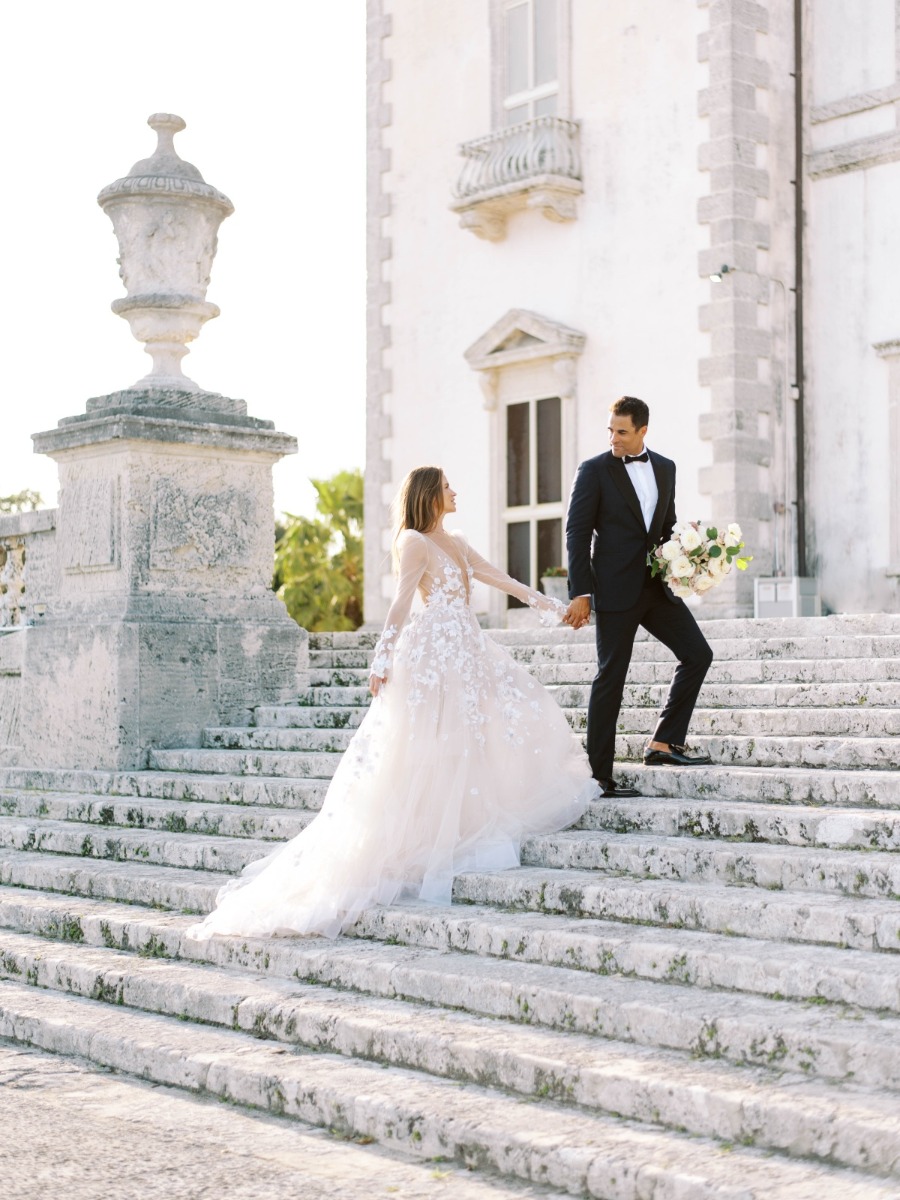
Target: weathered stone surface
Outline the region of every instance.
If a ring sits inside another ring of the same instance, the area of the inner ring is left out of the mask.
[[[524,1179],[602,1197],[662,1197],[889,1196],[895,1192],[900,1143],[896,1093],[900,1086],[900,867],[900,775],[889,758],[897,733],[889,663],[896,661],[897,622],[832,619],[804,623],[747,622],[744,640],[724,621],[715,640],[724,681],[705,685],[692,740],[747,761],[776,760],[772,767],[723,764],[683,771],[619,762],[617,777],[638,782],[643,795],[634,801],[597,800],[575,830],[527,841],[521,869],[460,875],[451,906],[404,904],[367,911],[343,939],[186,939],[185,929],[212,906],[223,879],[310,820],[369,697],[363,682],[372,640],[369,635],[314,635],[310,684],[293,703],[260,705],[253,725],[209,723],[199,747],[155,750],[151,770],[0,769],[0,1033],[190,1089],[201,1089],[425,1156],[436,1153],[500,1172],[513,1189]],[[592,671],[590,637],[525,631],[497,636],[534,672],[573,680]],[[630,684],[620,749],[638,755],[673,666],[665,651],[641,640],[634,668],[660,681]],[[553,684],[563,704],[581,703],[585,683]],[[867,679],[822,681],[837,662]],[[583,734],[584,709],[569,707],[573,728]]]
[[[539,1193],[528,1185],[482,1180],[454,1164],[423,1163],[331,1134],[326,1130],[220,1104],[173,1089],[116,1074],[78,1058],[64,1058],[6,1042],[0,1046],[0,1117],[4,1133],[0,1156],[6,1200],[38,1200],[64,1194],[72,1200],[92,1200],[113,1194],[125,1200],[194,1200],[211,1195],[224,1200],[270,1200],[277,1196],[302,1196],[304,1200],[371,1200],[374,1178],[381,1195],[399,1195],[406,1200],[432,1200],[449,1189],[461,1200],[527,1200],[534,1195],[553,1200],[542,1188]],[[72,1146],[78,1146],[77,1162],[73,1160]]]

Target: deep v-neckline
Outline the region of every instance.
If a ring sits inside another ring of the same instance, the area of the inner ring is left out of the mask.
[[[471,594],[469,580],[469,568],[467,560],[461,554],[459,559],[443,547],[428,533],[421,534],[432,544],[437,551],[459,571],[465,592],[467,604],[471,602]],[[452,535],[445,535],[452,540]]]

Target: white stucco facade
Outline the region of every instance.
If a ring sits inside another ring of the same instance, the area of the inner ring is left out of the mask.
[[[608,404],[621,394],[641,396],[651,407],[650,445],[678,463],[678,508],[683,517],[740,521],[759,574],[795,569],[791,514],[797,501],[795,388],[794,19],[791,5],[705,0],[659,0],[557,0],[557,117],[578,122],[580,161],[576,182],[555,179],[574,194],[507,184],[502,197],[451,206],[462,163],[457,147],[503,131],[503,19],[520,0],[463,0],[441,5],[409,0],[369,0],[369,368],[366,524],[366,620],[378,622],[390,593],[388,501],[410,467],[440,463],[459,493],[459,523],[473,544],[505,563],[505,405],[561,395],[563,470],[604,449]],[[809,561],[829,610],[892,608],[898,591],[888,572],[899,535],[875,532],[890,522],[888,495],[900,448],[896,404],[900,355],[883,346],[900,337],[899,243],[900,145],[895,0],[873,0],[864,22],[852,0],[817,0],[803,10],[804,292],[805,529]],[[499,367],[470,352],[517,311],[540,323],[494,347]],[[712,592],[703,607],[723,615],[750,611],[750,579]],[[868,140],[856,162],[834,164],[834,146]],[[554,340],[556,327],[584,337],[571,355]],[[479,604],[499,622],[505,605],[484,595]],[[732,269],[717,283],[708,278],[724,264]],[[843,114],[851,95],[860,110]]]

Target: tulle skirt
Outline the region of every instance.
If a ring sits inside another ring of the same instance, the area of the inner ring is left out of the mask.
[[[449,904],[454,875],[467,871],[493,871],[517,866],[523,837],[555,831],[575,822],[598,792],[585,755],[554,699],[497,644],[484,634],[467,603],[432,604],[414,616],[398,637],[387,684],[371,705],[335,773],[320,813],[299,835],[248,867],[219,891],[216,910],[188,932],[199,939],[218,933],[249,936],[313,933],[333,937],[356,920],[365,908],[406,898]]]

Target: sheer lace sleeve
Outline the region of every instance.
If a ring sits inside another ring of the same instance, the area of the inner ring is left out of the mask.
[[[375,653],[370,670],[370,675],[385,679],[390,665],[397,636],[408,618],[417,587],[425,571],[428,555],[427,545],[424,537],[415,531],[407,530],[401,536],[398,544],[399,556],[399,571],[394,599],[388,612],[383,630],[375,649]]]
[[[463,547],[469,565],[476,580],[486,584],[513,596],[538,611],[542,624],[549,626],[558,624],[568,607],[559,600],[547,596],[521,583],[491,564],[463,540],[459,534],[453,534]]]

